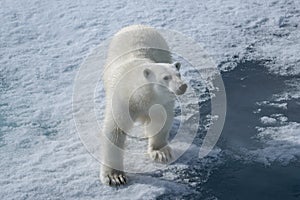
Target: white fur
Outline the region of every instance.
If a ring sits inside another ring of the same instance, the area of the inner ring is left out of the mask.
[[[180,94],[184,93],[186,88],[179,90],[180,86],[184,85],[180,78],[178,64],[171,64],[171,57],[169,53],[167,44],[160,34],[154,29],[147,26],[135,25],[124,28],[115,35],[112,40],[109,49],[103,78],[106,94],[106,105],[104,125],[103,130],[104,141],[103,148],[103,164],[101,170],[101,181],[106,184],[113,185],[120,185],[126,183],[126,178],[123,169],[123,154],[122,149],[124,148],[125,134],[129,131],[135,121],[139,121],[145,124],[145,133],[149,140],[148,153],[153,160],[160,162],[169,162],[171,159],[171,149],[168,145],[168,139],[169,131],[173,121],[174,94]],[[160,123],[165,120],[164,124]]]

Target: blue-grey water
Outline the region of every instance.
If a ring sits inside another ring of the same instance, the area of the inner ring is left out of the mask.
[[[262,145],[252,138],[255,131],[255,127],[259,125],[259,116],[268,115],[272,113],[277,112],[276,108],[263,111],[258,116],[252,112],[255,108],[255,103],[272,97],[273,94],[287,90],[288,86],[285,84],[285,80],[290,80],[297,77],[280,77],[269,73],[263,65],[256,62],[245,62],[240,64],[233,72],[223,73],[223,78],[226,89],[228,108],[226,122],[222,134],[222,140],[220,142],[221,149],[227,149],[239,155],[239,147],[250,149],[256,148]],[[205,187],[210,189],[219,199],[239,199],[244,200],[249,199],[272,199],[274,200],[289,199],[293,200],[300,199],[300,164],[299,159],[293,163],[284,166],[279,163],[274,163],[270,166],[252,162],[247,164],[228,158],[224,164],[214,171]],[[290,120],[299,122],[300,118],[300,99],[296,99],[288,102],[288,109],[283,112]],[[241,77],[246,77],[242,82]]]
[[[258,114],[253,112],[259,106],[255,103],[268,99],[272,99],[273,94],[279,93],[288,89],[285,81],[294,79],[298,77],[283,77],[270,74],[260,61],[243,61],[238,64],[237,68],[229,72],[223,72],[222,76],[226,90],[227,98],[227,115],[223,131],[220,139],[217,144],[223,151],[222,158],[223,163],[212,169],[208,169],[204,167],[198,168],[202,164],[195,162],[190,163],[189,169],[185,171],[183,179],[187,177],[193,182],[197,183],[194,187],[196,194],[179,197],[185,199],[211,199],[216,198],[222,200],[232,199],[237,200],[251,200],[255,199],[264,200],[295,200],[300,199],[300,165],[299,158],[293,162],[286,164],[275,162],[270,165],[266,165],[262,163],[253,161],[246,161],[239,158],[248,156],[247,151],[253,150],[265,146],[261,142],[255,139],[256,132],[256,127],[260,125],[260,117],[281,111],[277,108],[267,109]],[[284,114],[290,119],[299,123],[300,109],[300,99],[288,100],[288,109],[284,110]],[[210,100],[200,106],[202,112],[200,123],[205,123],[205,116],[209,114]],[[171,193],[160,196],[159,199],[172,199],[175,197]],[[210,175],[207,182],[201,182],[201,178],[205,179],[208,172]],[[206,131],[200,127],[200,133]],[[197,137],[194,142],[197,143]]]

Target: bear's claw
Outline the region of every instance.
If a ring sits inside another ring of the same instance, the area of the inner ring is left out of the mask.
[[[127,183],[127,179],[123,172],[113,172],[115,173],[110,173],[105,176],[102,180],[102,182],[110,186],[118,186],[125,185]]]
[[[109,180],[109,185],[112,186],[118,186],[126,184],[127,181],[125,175],[121,174],[112,176],[109,175],[107,176]]]

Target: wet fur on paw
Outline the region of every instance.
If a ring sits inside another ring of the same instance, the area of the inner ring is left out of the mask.
[[[150,149],[149,148],[148,153],[151,159],[157,162],[162,163],[167,163],[171,161],[173,156],[172,155],[172,149],[168,146],[167,146],[163,148],[158,150],[152,149]]]

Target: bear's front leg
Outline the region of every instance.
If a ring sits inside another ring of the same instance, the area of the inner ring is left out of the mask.
[[[162,147],[158,147],[155,145],[151,144],[151,142],[150,141],[148,149],[148,153],[151,159],[157,162],[166,163],[170,162],[172,159],[172,150],[170,146],[166,144],[161,146]]]
[[[101,173],[100,171],[101,182],[104,184],[111,186],[118,186],[123,185],[127,183],[127,178],[124,172],[120,170],[117,170],[107,166],[103,165],[102,164]]]
[[[152,131],[153,127],[150,126],[146,127],[146,135],[148,138],[148,153],[151,159],[152,159],[157,162],[163,163],[167,163],[171,161],[172,159],[172,150],[170,146],[168,144],[169,131],[170,131],[173,120],[173,112],[169,112],[168,114],[167,112],[167,118],[165,124],[164,124],[162,129],[157,133],[154,132],[156,131]]]
[[[100,173],[100,178],[102,183],[112,186],[117,186],[121,185],[126,184],[127,180],[127,179],[124,172],[123,171],[123,151],[125,139],[126,138],[124,132],[115,125],[117,124],[111,123],[106,123],[104,127],[103,134],[103,145],[102,154],[103,152],[102,159],[102,165]]]

